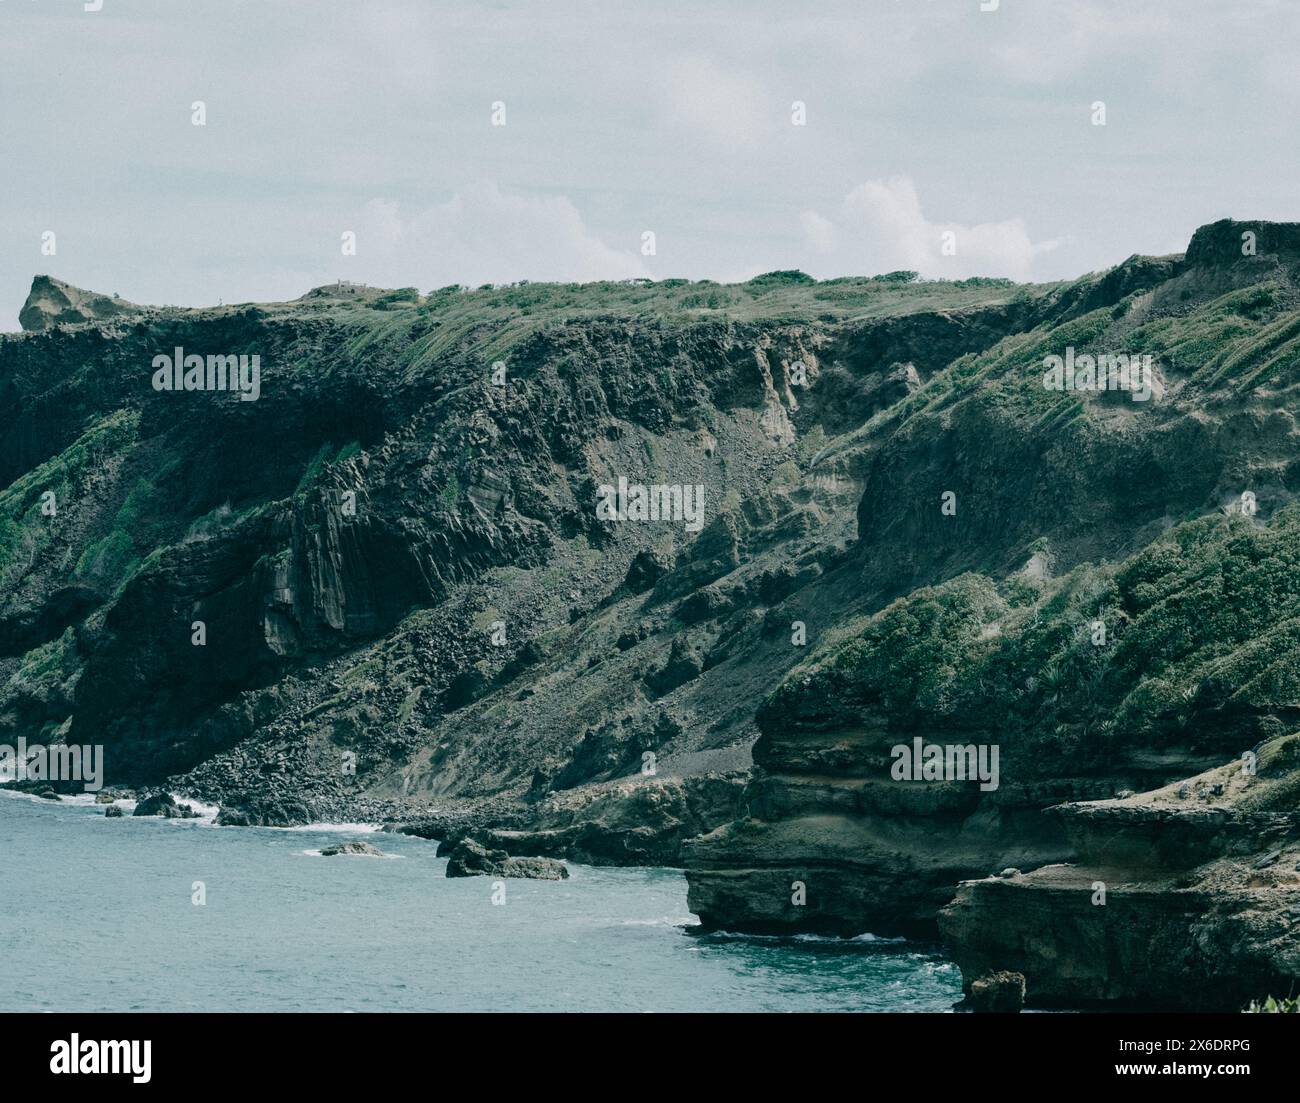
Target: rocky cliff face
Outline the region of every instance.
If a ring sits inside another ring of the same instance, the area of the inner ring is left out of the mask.
[[[222,822],[273,824],[376,816],[496,852],[612,862],[689,863],[692,905],[710,926],[930,933],[962,882],[1004,869],[1075,868],[1084,850],[1057,804],[1105,801],[1200,774],[1298,726],[1289,622],[1266,610],[1289,608],[1290,502],[1296,488],[1297,227],[1223,222],[1197,231],[1185,257],[1140,258],[1067,284],[921,283],[902,276],[823,281],[780,272],[735,286],[681,281],[416,292],[321,288],[294,302],[191,310],[140,307],[38,277],[22,317],[27,333],[0,338],[0,668],[0,741],[104,743],[109,784],[168,788],[222,804]],[[968,747],[999,750],[997,783],[894,779],[899,745]],[[258,358],[260,394],[153,386],[157,357]],[[704,490],[698,519],[614,520],[596,504],[619,484]],[[1074,998],[1046,980],[1051,967],[975,941],[973,923],[943,922],[962,962],[1026,973],[1028,999]],[[1142,390],[1045,387],[1047,357],[1075,364],[1114,354],[1132,358]],[[1022,886],[1013,876],[961,890],[975,912]]]
[[[1181,783],[1297,729],[1294,618],[1297,460],[1294,406],[1300,361],[1294,228],[1219,223],[1197,232],[1185,260],[1119,301],[960,359],[859,431],[869,456],[858,513],[860,578],[881,611],[861,620],[849,619],[761,705],[747,815],[687,844],[691,905],[707,925],[743,929],[928,934],[940,930],[971,982],[1003,969],[1025,974],[1030,1002],[1126,1001],[1173,1006],[1235,1007],[1247,991],[1291,989],[1297,980],[1292,910],[1300,883],[1285,850],[1266,886],[1241,871],[1240,858],[1270,854],[1289,827],[1248,818],[1237,821],[1235,882],[1217,865],[1188,880],[1165,876],[1145,817],[1127,856],[1112,853],[1110,911],[1088,904],[1099,837],[1115,848],[1123,794]],[[1122,392],[1055,392],[1043,387],[1044,359],[1076,353],[1151,353],[1153,397],[1141,402]],[[932,747],[999,751],[997,788],[937,769],[932,779],[895,773],[907,750]],[[1161,967],[1140,971],[1143,934],[1118,935],[1141,918],[1163,929]],[[1189,961],[1211,958],[1219,943],[1231,947],[1205,984],[1187,984]],[[1214,847],[1186,847],[1204,862],[1227,861]],[[1241,252],[1247,230],[1261,243],[1255,256]],[[1164,991],[1179,975],[1183,995]]]
[[[144,309],[126,301],[115,295],[109,296],[83,290],[48,276],[37,276],[34,280],[29,296],[20,314],[20,324],[25,331],[38,332],[54,326],[107,320],[126,313],[141,313]]]
[[[1289,735],[1261,743],[1252,756],[1154,792],[1117,800],[1065,805],[1053,810],[1063,822],[1074,860],[1004,877],[965,882],[939,914],[939,925],[968,982],[1006,968],[1026,977],[1026,1001],[1037,1006],[1124,1006],[1178,1010],[1216,1010],[1245,1006],[1263,993],[1290,994],[1300,974],[1300,736]]]
[[[0,391],[13,415],[1,429],[0,731],[13,738],[105,742],[110,783],[172,786],[223,803],[226,822],[287,822],[370,813],[419,819],[473,801],[471,822],[550,829],[545,802],[585,786],[624,778],[649,788],[691,777],[727,779],[748,768],[754,703],[798,658],[790,622],[859,603],[850,557],[858,483],[856,450],[822,463],[815,452],[917,388],[949,359],[986,346],[1006,330],[1070,308],[1058,289],[855,280],[824,286],[776,277],[727,288],[712,284],[610,285],[355,295],[325,287],[293,303],[192,310],[123,307],[110,318],[49,316],[47,279],[33,286],[33,332],[0,341]],[[598,488],[620,481],[705,488],[701,523],[610,521],[597,515]],[[157,356],[259,357],[261,394],[252,402],[228,391],[153,389]],[[726,801],[646,800],[658,842],[606,850],[663,860]]]

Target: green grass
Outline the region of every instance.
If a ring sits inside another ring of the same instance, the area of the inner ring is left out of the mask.
[[[0,492],[0,588],[8,587],[47,546],[61,516],[79,508],[82,481],[88,473],[125,454],[136,443],[139,420],[138,412],[121,410],[98,421],[65,450],[20,477]],[[41,499],[46,490],[55,494],[56,517],[48,517],[41,512]]]
[[[669,327],[717,317],[732,322],[804,322],[876,318],[930,310],[960,310],[1048,293],[1059,285],[1019,285],[1003,280],[919,281],[911,271],[817,282],[801,272],[771,272],[744,283],[732,284],[678,279],[586,283],[523,283],[470,290],[452,286],[418,297],[410,287],[386,293],[370,302],[328,298],[265,306],[266,311],[325,311],[351,332],[345,344],[347,358],[360,363],[391,348],[410,378],[426,373],[450,356],[468,350],[485,363],[508,358],[522,343],[551,326],[594,320],[654,322]]]
[[[6,696],[20,690],[35,696],[50,697],[78,674],[80,668],[74,628],[69,627],[58,637],[34,649],[23,656],[18,668],[10,678],[6,687]]]
[[[1068,754],[1082,761],[1099,759],[1132,741],[1148,746],[1197,745],[1203,710],[1228,706],[1256,716],[1300,706],[1300,505],[1280,510],[1266,526],[1238,516],[1212,515],[1179,525],[1140,553],[1112,567],[1083,566],[1049,583],[1036,584],[1018,575],[1001,582],[974,573],[912,593],[869,619],[853,639],[815,652],[768,700],[761,711],[772,723],[799,712],[799,701],[829,698],[836,706],[883,715],[900,730],[979,728],[1028,758]],[[1104,646],[1093,645],[1093,624],[1099,618],[1107,627]]]

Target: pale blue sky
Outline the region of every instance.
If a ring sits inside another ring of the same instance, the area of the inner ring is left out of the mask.
[[[637,276],[742,279],[772,268],[800,267],[820,277],[916,267],[929,275],[1061,278],[1108,266],[1135,252],[1179,252],[1195,226],[1223,216],[1300,220],[1300,6],[1293,0],[1001,0],[997,12],[981,13],[979,0],[854,0],[842,2],[548,0],[492,3],[392,0],[104,0],[101,12],[85,12],[83,0],[0,0],[0,329],[13,329],[32,275],[41,272],[140,302],[195,304],[288,298],[336,277],[392,286]],[[341,255],[342,231],[358,233],[357,256]],[[206,101],[208,126],[191,125],[194,100]],[[493,101],[505,101],[507,126],[489,124]],[[41,256],[41,234],[57,234],[57,256]],[[655,231],[657,255],[641,255],[642,231]],[[942,231],[954,231],[958,255],[941,255]],[[1091,125],[1092,103],[1106,102],[1107,126]],[[793,101],[806,103],[807,126],[791,125]]]

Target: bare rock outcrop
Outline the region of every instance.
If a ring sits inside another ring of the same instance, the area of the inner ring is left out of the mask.
[[[19,315],[19,323],[26,332],[40,332],[57,325],[104,321],[125,314],[138,312],[141,308],[121,298],[84,290],[49,276],[42,275],[34,278],[30,293]]]
[[[491,876],[495,877],[552,880],[560,880],[569,878],[569,871],[563,862],[554,859],[535,857],[511,857],[504,851],[487,849],[471,839],[464,839],[449,851],[446,877]]]
[[[1290,996],[1300,985],[1300,816],[1294,799],[1300,787],[1300,734],[1268,741],[1254,752],[1258,768],[1239,761],[1157,791],[1119,800],[1067,805],[1057,809],[1078,858],[1007,878],[989,878],[963,883],[938,918],[943,940],[962,970],[968,995],[974,998],[980,977],[1007,969],[1023,974],[1026,1004],[1041,1007],[1128,1006],[1150,1009],[1235,1011],[1269,996]]]

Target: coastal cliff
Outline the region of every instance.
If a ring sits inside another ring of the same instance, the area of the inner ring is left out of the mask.
[[[103,744],[107,784],[219,803],[221,823],[279,825],[363,819],[508,855],[687,866],[691,906],[712,929],[944,937],[970,985],[994,971],[1023,973],[1029,1002],[1154,1001],[1191,958],[1171,948],[1146,979],[1119,976],[1121,918],[1160,923],[1165,945],[1231,946],[1198,999],[1225,1007],[1294,976],[1287,756],[1276,749],[1300,728],[1295,662],[1300,226],[1223,221],[1196,231],[1185,256],[1141,257],[1068,283],[922,282],[911,273],[827,281],[779,271],[734,286],[678,280],[419,291],[325,286],[291,302],[192,309],[141,306],[39,276],[21,316],[27,333],[0,337],[0,622],[0,743]],[[1094,879],[1110,885],[1108,933],[1082,948],[1046,939]],[[1278,790],[1263,812],[1223,803],[1207,781],[1250,751]],[[1189,872],[1147,858],[1165,832],[1191,839],[1208,813],[1230,823]],[[664,504],[702,501],[700,513],[645,519],[601,513],[608,489],[659,488]],[[214,359],[258,367],[257,393],[208,386]],[[924,775],[928,748],[949,749],[989,776]],[[157,387],[157,358],[182,368],[194,355],[208,368],[178,389]],[[1135,842],[1118,856],[1099,842],[1124,824]]]
[[[1214,865],[1188,879],[1164,872],[1144,826],[1127,855],[1110,854],[1111,911],[1089,904],[1100,838],[1112,845],[1133,792],[1175,790],[1198,806],[1223,792],[1197,780],[1300,729],[1296,673],[1297,439],[1294,411],[1300,367],[1296,227],[1271,228],[1275,253],[1243,255],[1244,224],[1217,224],[1197,232],[1186,257],[1157,285],[1058,328],[1046,327],[955,363],[909,401],[862,430],[880,436],[858,514],[863,583],[889,578],[895,597],[869,618],[841,620],[836,632],[761,705],[746,815],[688,844],[689,901],[706,926],[736,930],[941,935],[971,984],[994,972],[1023,973],[1030,1004],[1108,1003],[1235,1009],[1249,996],[1295,991],[1299,875],[1285,845],[1263,882],[1252,866],[1294,836],[1274,818],[1234,820],[1234,879]],[[1043,386],[1043,361],[1070,348],[1152,353],[1152,397],[1138,402],[1123,392],[1056,393]],[[893,767],[910,747],[998,748],[1001,775],[995,788],[970,780],[898,778]],[[1166,957],[1143,967],[1141,922],[1162,928]],[[1293,762],[1282,757],[1278,815],[1295,813]],[[1219,939],[1231,949],[1213,969],[1201,968]],[[1086,938],[1070,917],[1111,933]],[[946,490],[954,491],[952,512],[938,508]],[[900,565],[895,533],[909,533]],[[900,568],[924,586],[898,585]],[[1210,848],[1201,861],[1230,861]],[[1177,949],[1199,941],[1200,956]]]

